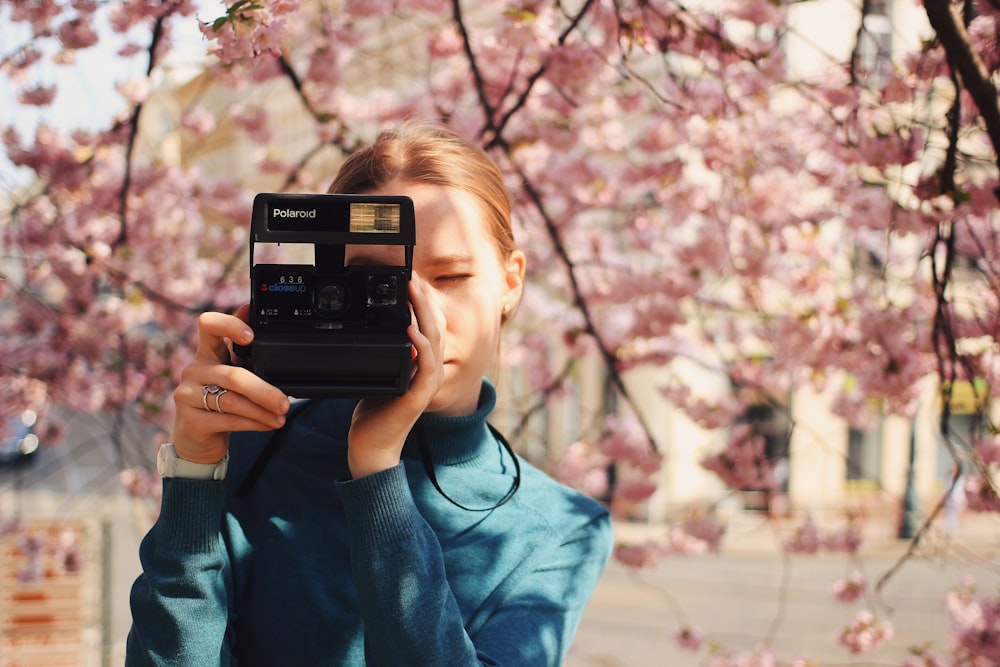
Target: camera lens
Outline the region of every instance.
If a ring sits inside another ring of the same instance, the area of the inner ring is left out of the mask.
[[[397,276],[370,276],[368,284],[368,302],[369,306],[391,306],[396,305],[398,297],[397,280]]]
[[[319,314],[328,316],[336,314],[345,309],[348,302],[348,293],[346,289],[340,285],[336,284],[323,284],[315,289],[313,293],[313,298],[314,304]]]

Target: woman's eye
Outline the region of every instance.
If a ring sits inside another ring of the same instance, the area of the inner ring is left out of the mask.
[[[465,280],[471,277],[471,274],[449,274],[447,275],[438,276],[436,279],[437,282],[448,283],[460,282]]]

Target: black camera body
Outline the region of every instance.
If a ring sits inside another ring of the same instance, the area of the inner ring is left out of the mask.
[[[234,347],[252,372],[296,398],[391,396],[406,392],[413,369],[412,346],[406,331],[411,321],[408,293],[415,239],[415,224],[412,200],[402,196],[261,193],[255,197],[251,219],[250,262],[251,289],[249,323],[256,336],[250,345]],[[345,266],[345,248],[349,245],[402,246],[403,265],[384,265],[365,262]],[[298,244],[313,253],[313,263],[257,263],[263,244]]]

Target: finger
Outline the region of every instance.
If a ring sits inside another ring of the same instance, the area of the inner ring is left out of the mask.
[[[441,340],[441,333],[445,328],[446,323],[443,312],[433,301],[429,293],[421,280],[417,279],[410,282],[410,301],[416,324],[422,334],[433,344],[438,344]]]
[[[416,393],[422,394],[435,392],[443,375],[441,333],[446,325],[443,314],[428,297],[427,291],[418,283],[411,283],[411,304],[414,314],[414,321],[408,329],[408,334],[416,352],[415,371],[411,381],[411,386]]]
[[[223,456],[228,447],[230,433],[240,431],[269,431],[284,426],[289,402],[281,391],[242,368],[196,360],[182,371],[182,382],[175,388],[173,396],[176,407],[172,439],[180,457],[198,461],[215,461]],[[216,385],[228,391],[221,395],[206,393],[206,388]]]
[[[243,410],[244,404],[236,398],[246,399],[248,404],[274,415],[286,414],[290,404],[288,397],[279,389],[245,368],[220,364],[201,364],[187,369],[181,381],[185,391],[182,399],[186,404],[204,409],[206,400],[203,387],[215,385],[235,395],[229,400],[237,405],[228,411],[253,416],[257,410]],[[210,396],[209,407],[214,408],[214,398]]]
[[[243,366],[247,366],[248,362],[248,354],[246,350],[235,350],[234,343],[246,345],[240,341],[235,341],[231,338],[227,338],[226,344],[229,356],[228,363],[232,365]],[[250,303],[244,303],[233,312],[233,316],[248,324],[249,326],[249,313]]]
[[[249,323],[249,311],[250,305],[249,303],[245,303],[238,308],[234,314],[234,316],[246,323]]]
[[[228,390],[215,394],[206,394],[202,387],[200,391],[188,390],[181,399],[188,410],[187,421],[189,426],[201,432],[229,432],[239,430],[269,430],[281,427],[285,421],[284,412],[275,412],[232,390]]]
[[[412,281],[409,288],[410,298],[411,323],[407,328],[407,333],[413,349],[414,374],[421,368],[437,362],[434,356],[434,350],[428,336],[432,328],[431,318],[426,314],[428,310],[426,296],[417,281]],[[426,331],[421,325],[421,317],[428,320]]]
[[[261,422],[238,415],[210,412],[186,405],[176,413],[172,439],[179,456],[188,460],[209,462],[220,460],[228,450],[230,434],[234,432],[264,432],[271,431],[279,427],[267,422]]]
[[[230,357],[226,341],[230,340],[241,345],[249,344],[253,338],[253,333],[248,324],[236,316],[215,312],[207,312],[201,314],[198,319],[198,344],[196,356],[200,358],[210,358],[222,363],[227,363]]]

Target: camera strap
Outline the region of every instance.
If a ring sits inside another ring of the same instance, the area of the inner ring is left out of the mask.
[[[423,428],[419,424],[415,429],[422,462],[426,473],[435,489],[447,500],[454,505],[466,511],[485,512],[495,510],[509,501],[519,489],[521,481],[521,470],[519,461],[512,447],[501,433],[487,422],[489,430],[499,444],[507,451],[513,462],[515,474],[511,487],[505,495],[495,504],[489,507],[475,508],[468,507],[451,498],[441,487],[436,477],[431,452],[431,447]]]
[[[271,435],[261,453],[257,458],[236,493],[239,498],[248,495],[263,472],[266,466],[279,447],[284,444],[286,434],[290,429],[293,423],[293,418],[299,419],[313,407],[320,404],[320,401],[310,400],[302,402],[301,407],[295,408],[287,415],[285,423]]]

